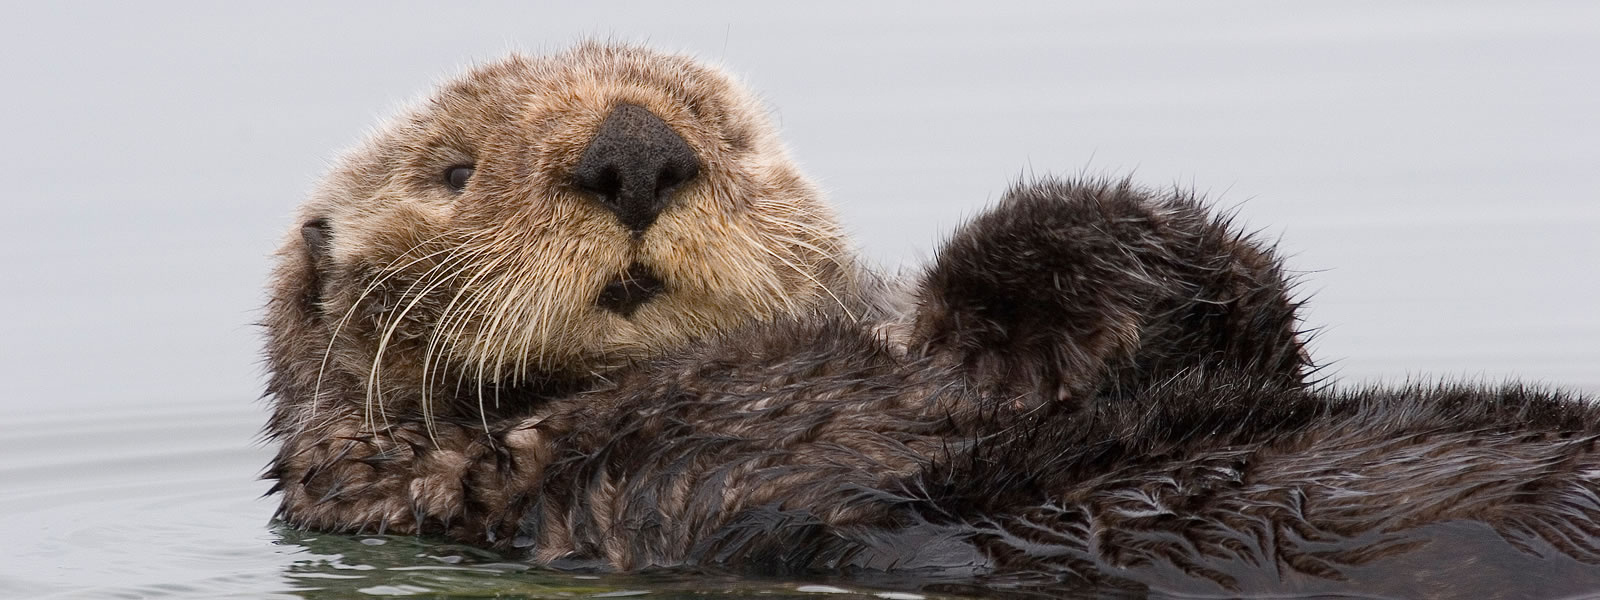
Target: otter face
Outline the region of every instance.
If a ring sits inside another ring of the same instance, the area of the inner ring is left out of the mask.
[[[514,56],[473,69],[376,133],[328,175],[301,212],[301,226],[283,248],[268,320],[273,371],[294,380],[273,388],[312,387],[319,399],[334,386],[394,409],[435,397],[586,377],[746,322],[807,313],[846,302],[855,285],[851,254],[819,194],[788,159],[760,105],[729,76],[689,59],[630,47],[587,44],[548,58]]]

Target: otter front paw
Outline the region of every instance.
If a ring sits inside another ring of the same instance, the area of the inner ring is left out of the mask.
[[[284,495],[278,516],[298,527],[346,533],[413,534],[448,531],[465,511],[469,476],[490,454],[479,438],[485,437],[483,431],[447,424],[436,424],[431,430],[422,423],[397,424],[374,431],[365,429],[360,419],[325,425],[324,435],[302,438],[284,447],[272,469]]]

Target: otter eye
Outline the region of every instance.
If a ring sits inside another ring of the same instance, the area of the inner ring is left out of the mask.
[[[454,191],[458,192],[464,189],[475,170],[472,166],[464,165],[457,165],[447,169],[444,174],[444,179],[447,185]]]

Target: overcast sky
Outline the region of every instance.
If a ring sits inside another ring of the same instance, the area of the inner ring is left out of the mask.
[[[396,107],[462,67],[516,49],[542,53],[592,35],[688,51],[740,73],[770,103],[797,158],[824,184],[867,256],[889,267],[915,267],[946,232],[992,200],[1015,178],[1037,173],[1131,174],[1150,185],[1193,185],[1281,244],[1314,296],[1307,318],[1325,328],[1316,350],[1345,380],[1398,379],[1417,374],[1496,379],[1512,376],[1600,388],[1600,174],[1600,3],[978,3],[962,8],[910,3],[701,4],[689,9],[644,2],[556,8],[526,4],[293,3],[6,3],[7,35],[0,37],[1,164],[8,165],[1,225],[0,413],[94,406],[253,401],[260,389],[257,320],[268,261],[292,209],[335,155]]]

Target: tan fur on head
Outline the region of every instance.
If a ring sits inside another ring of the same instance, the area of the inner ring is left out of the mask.
[[[760,104],[729,75],[688,58],[625,46],[586,43],[551,57],[512,56],[472,69],[375,133],[328,175],[302,209],[299,223],[322,223],[327,247],[320,253],[297,226],[280,251],[267,321],[272,382],[281,420],[298,420],[301,428],[318,408],[359,401],[370,429],[409,415],[451,414],[453,406],[481,405],[508,387],[591,378],[613,367],[746,322],[858,306],[858,270],[829,210],[788,158]],[[637,238],[609,211],[573,184],[573,168],[611,110],[622,103],[643,107],[667,123],[692,149],[702,166],[651,226]],[[627,317],[597,306],[597,296],[637,263],[662,279],[666,290]],[[467,164],[476,170],[462,191],[446,185],[446,171]]]

